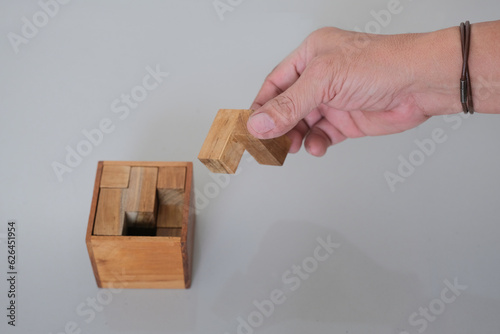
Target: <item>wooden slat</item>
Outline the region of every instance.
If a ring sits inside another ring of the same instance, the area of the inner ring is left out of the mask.
[[[186,167],[186,162],[164,161],[156,161],[158,162],[152,161],[103,161],[103,166],[122,166],[124,165],[132,167],[157,167],[155,168],[164,167]]]
[[[101,282],[99,274],[99,269],[96,264],[93,248],[91,243],[93,236],[93,232],[98,201],[100,187],[100,183],[102,175],[102,171],[104,163],[103,161],[99,161],[97,165],[96,177],[94,183],[94,187],[90,211],[85,240],[89,256],[97,285],[101,287]]]
[[[130,169],[132,168],[129,166],[104,166],[103,168],[101,181],[99,186],[102,188],[127,188],[129,183]]]
[[[142,228],[154,227],[156,214],[157,203],[156,190],[158,168],[150,167],[132,167],[130,174],[129,188],[127,188],[125,210],[127,214],[127,224],[132,224]]]
[[[179,238],[157,237],[104,237],[94,236],[91,242],[101,280],[101,287],[130,288],[185,288],[182,257]]]
[[[100,190],[93,234],[96,235],[122,235],[124,227],[123,195],[124,191],[123,189],[108,189],[104,188]]]
[[[183,261],[185,289],[191,287],[192,277],[193,252],[194,242],[194,237],[196,221],[195,199],[194,195],[193,174],[193,165],[190,161],[187,165],[186,178],[186,182],[185,186],[187,191],[185,190],[183,210],[183,222],[181,234],[181,250]]]

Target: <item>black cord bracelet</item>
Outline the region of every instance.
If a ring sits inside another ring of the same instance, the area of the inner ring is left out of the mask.
[[[464,113],[474,114],[474,109],[472,97],[472,91],[471,87],[469,71],[468,66],[468,62],[470,46],[470,37],[471,29],[470,22],[466,21],[465,23],[462,22],[460,26],[461,38],[463,61],[462,72],[460,82],[460,95],[462,106]]]

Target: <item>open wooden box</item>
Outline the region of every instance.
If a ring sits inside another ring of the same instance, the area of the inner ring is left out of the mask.
[[[191,274],[195,216],[193,189],[193,166],[191,162],[134,162],[100,161],[98,166],[86,238],[86,242],[97,285],[102,288],[189,288],[191,283]]]

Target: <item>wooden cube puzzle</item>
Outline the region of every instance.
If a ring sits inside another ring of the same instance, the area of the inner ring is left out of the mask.
[[[258,139],[253,136],[248,132],[246,124],[253,110],[225,109],[218,110],[218,112],[201,149],[198,158],[208,169],[215,173],[223,173],[234,174],[245,150],[251,154],[259,164],[280,166],[283,165],[291,144],[289,138],[285,135],[277,138],[264,140]]]
[[[192,177],[193,167],[191,162],[107,162],[99,162],[98,166],[86,239],[87,247],[98,286],[105,288],[119,287],[132,288],[189,288],[191,280],[192,254],[195,218]]]

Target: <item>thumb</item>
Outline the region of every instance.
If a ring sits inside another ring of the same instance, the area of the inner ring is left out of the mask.
[[[260,139],[268,139],[278,137],[286,133],[290,130],[301,120],[322,102],[320,95],[321,90],[317,89],[319,79],[314,80],[304,72],[294,84],[281,94],[270,100],[261,107],[254,111],[250,117],[247,124],[248,131],[254,136]]]

